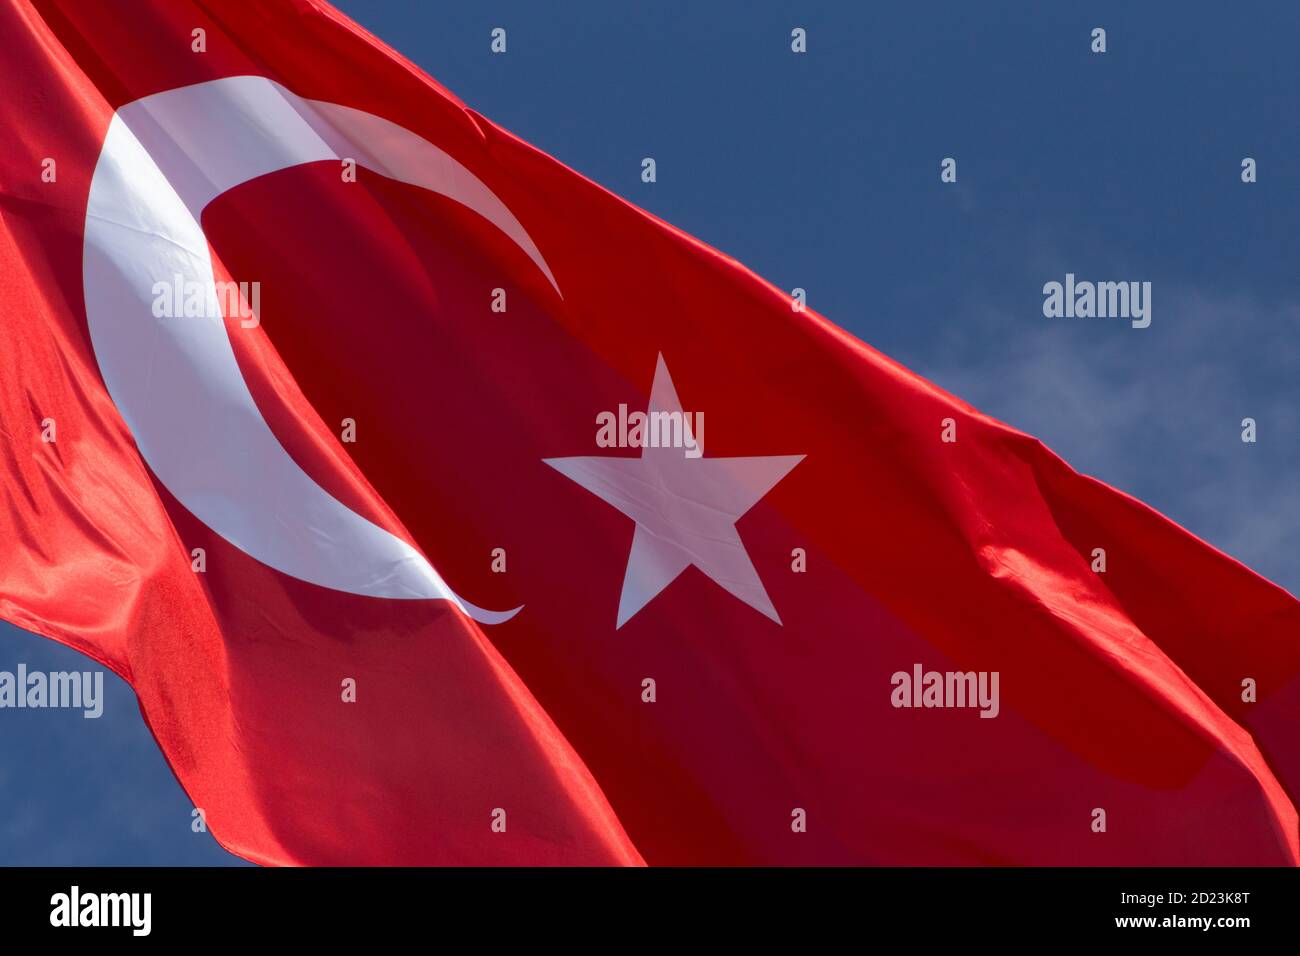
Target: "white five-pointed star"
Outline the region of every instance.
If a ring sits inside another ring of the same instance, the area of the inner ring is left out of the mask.
[[[643,447],[641,457],[578,457],[543,459],[550,465],[635,521],[635,530],[620,599],[616,629],[621,627],[692,564],[727,591],[779,624],[779,619],[734,525],[803,459],[804,455],[723,458],[706,458],[702,457],[688,458],[683,447]],[[647,412],[684,412],[661,354],[658,360]]]

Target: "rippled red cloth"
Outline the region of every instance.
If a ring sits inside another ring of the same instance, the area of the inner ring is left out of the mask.
[[[1035,440],[990,419],[874,351],[718,252],[631,206],[481,117],[394,52],[321,1],[0,0],[0,132],[0,616],[85,652],[128,679],[170,765],[221,844],[252,861],[281,864],[1296,864],[1296,794],[1300,781],[1300,605],[1289,595],[1131,498],[1072,470]],[[338,161],[318,160],[258,177],[223,193],[202,212],[202,228],[224,276],[261,283],[259,326],[225,325],[257,408],[293,461],[337,501],[416,547],[457,594],[484,608],[524,608],[505,624],[477,624],[448,600],[395,600],[322,587],[264,564],[198,519],[153,471],[141,450],[167,437],[134,435],[108,392],[88,327],[82,264],[90,182],[115,110],[154,94],[234,76],[267,77],[299,97],[360,109],[412,131],[466,167],[520,222],[554,275],[554,286],[520,244],[461,203],[365,169],[343,189]],[[682,409],[706,416],[703,454],[672,473],[620,464],[617,489],[554,466],[559,459],[641,457],[596,441],[602,411],[652,409],[660,355]],[[898,679],[925,672],[998,674],[998,708],[899,706]],[[803,456],[735,517],[714,506],[746,472],[704,462]],[[619,612],[629,586],[644,598],[629,616]],[[342,420],[356,422],[357,441],[340,442]]]

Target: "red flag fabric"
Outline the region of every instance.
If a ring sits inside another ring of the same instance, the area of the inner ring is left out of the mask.
[[[5,148],[0,154],[1,369],[0,616],[87,653],[131,682],[151,731],[214,836],[231,851],[261,863],[840,864],[1296,864],[1300,760],[1300,607],[1292,597],[1131,498],[1072,470],[1041,445],[908,372],[712,249],[612,195],[488,121],[324,2],[0,0]]]

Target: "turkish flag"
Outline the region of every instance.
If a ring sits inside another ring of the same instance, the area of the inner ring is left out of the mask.
[[[491,123],[323,1],[0,0],[5,148],[0,154],[0,422],[0,616],[84,652],[125,677],[174,772],[222,846],[259,863],[847,864],[1296,864],[1296,796],[1300,783],[1300,605],[1289,595],[1131,498],[1075,472],[1042,446],[893,363],[730,259],[616,197]]]

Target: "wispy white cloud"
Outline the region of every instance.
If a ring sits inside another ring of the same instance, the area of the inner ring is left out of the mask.
[[[1300,587],[1300,304],[1263,302],[1196,291],[1166,292],[1156,283],[1152,327],[1141,331],[1115,319],[1048,319],[1027,309],[1023,320],[974,309],[970,321],[949,325],[926,355],[899,356],[913,368],[984,411],[1038,437],[1074,466],[1146,501],[1181,524],[1298,595]],[[1241,421],[1249,416],[1258,422],[1258,444],[1241,442]],[[992,328],[1006,335],[1001,342],[989,342]],[[1041,303],[1031,292],[1026,301]]]

